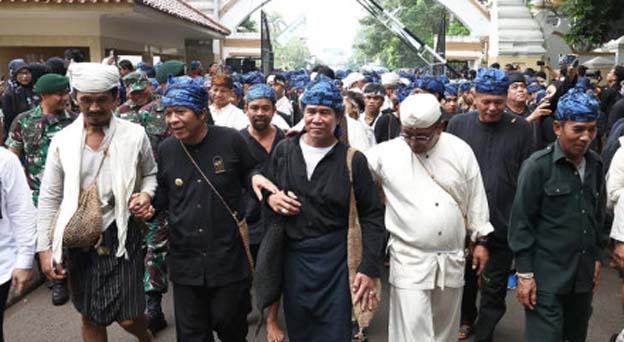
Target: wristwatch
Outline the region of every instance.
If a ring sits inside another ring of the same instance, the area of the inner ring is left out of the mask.
[[[529,272],[527,273],[516,273],[519,279],[532,279],[534,278],[534,274],[533,272]]]
[[[479,246],[488,247],[488,237],[486,234],[485,236],[481,236],[476,239],[475,245]]]

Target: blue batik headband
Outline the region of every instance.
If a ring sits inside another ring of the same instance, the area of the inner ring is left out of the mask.
[[[475,86],[476,92],[494,95],[506,95],[510,84],[509,80],[504,72],[498,69],[492,68],[480,68],[477,73],[477,76],[475,80]]]
[[[246,97],[246,103],[249,103],[255,100],[260,99],[269,99],[274,105],[276,102],[276,92],[272,87],[265,84],[255,84],[248,89]]]
[[[201,114],[204,109],[207,109],[208,103],[208,94],[204,87],[196,81],[187,76],[171,77],[170,75],[164,95],[162,98],[161,103],[164,107],[180,106],[192,109],[197,115]]]
[[[572,88],[559,100],[554,118],[559,121],[591,122],[597,120],[599,111],[599,104],[595,97],[586,93],[582,88]]]
[[[305,105],[318,105],[332,108],[337,111],[342,112],[343,108],[343,97],[338,87],[334,84],[332,80],[323,75],[318,75],[307,87],[301,98],[301,102]]]

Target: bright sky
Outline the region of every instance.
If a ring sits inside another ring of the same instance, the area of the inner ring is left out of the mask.
[[[266,12],[276,12],[282,15],[286,23],[291,23],[303,13],[306,17],[306,28],[302,35],[308,38],[308,45],[312,53],[323,60],[324,56],[323,50],[330,48],[334,48],[342,50],[348,57],[351,53],[351,49],[354,39],[359,27],[359,18],[363,17],[368,13],[354,0],[273,0],[263,7]]]

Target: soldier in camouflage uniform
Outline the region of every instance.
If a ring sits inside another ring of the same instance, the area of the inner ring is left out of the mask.
[[[29,185],[33,191],[33,202],[37,207],[40,187],[49,147],[52,139],[55,134],[70,124],[77,116],[65,110],[69,97],[69,82],[66,77],[56,74],[49,74],[41,77],[35,85],[35,90],[41,97],[41,103],[30,110],[20,114],[13,120],[6,143],[6,147],[21,158],[23,154],[24,165]],[[60,280],[51,282],[53,305],[64,305],[69,299],[64,281]]]
[[[168,287],[167,273],[165,260],[168,248],[168,244],[167,227],[164,215],[158,215],[154,221],[150,222],[148,233],[145,239],[147,247],[147,252],[145,258],[146,265],[144,279],[148,305],[148,316],[150,324],[150,328],[153,332],[159,330],[166,325],[161,307],[162,294],[166,292]],[[161,142],[171,134],[165,121],[164,108],[161,104],[160,98],[139,109],[140,124],[146,129],[156,160],[158,160],[158,147]]]
[[[167,252],[167,228],[164,216],[158,216],[152,221],[147,223],[148,227],[144,242],[146,248],[145,261],[144,287],[147,303],[147,313],[150,330],[154,333],[163,329],[167,324],[161,307],[162,295],[168,288],[168,283],[165,260]],[[123,77],[129,100],[117,109],[116,116],[140,124],[145,128],[152,147],[155,158],[158,158],[157,150],[159,143],[169,136],[168,128],[165,122],[164,109],[161,105],[159,96],[152,94],[151,84],[146,75],[140,72],[133,72]],[[151,99],[150,103],[145,103],[145,99]]]
[[[133,71],[122,78],[126,91],[128,100],[116,109],[114,115],[119,118],[130,121],[134,123],[140,124],[139,112],[140,108],[159,98],[158,96],[153,94],[151,83],[146,74],[140,71]]]

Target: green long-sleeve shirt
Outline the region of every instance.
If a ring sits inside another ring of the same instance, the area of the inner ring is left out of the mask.
[[[582,183],[577,167],[566,158],[557,140],[548,147],[535,153],[525,161],[520,172],[517,189],[512,208],[508,236],[509,245],[515,256],[517,272],[522,273],[534,272],[538,290],[559,294],[574,292],[587,292],[592,290],[595,261],[601,260],[601,252],[608,239],[608,233],[604,228],[603,220],[605,207],[605,185],[602,161],[596,153],[590,150],[585,155],[585,171]]]

